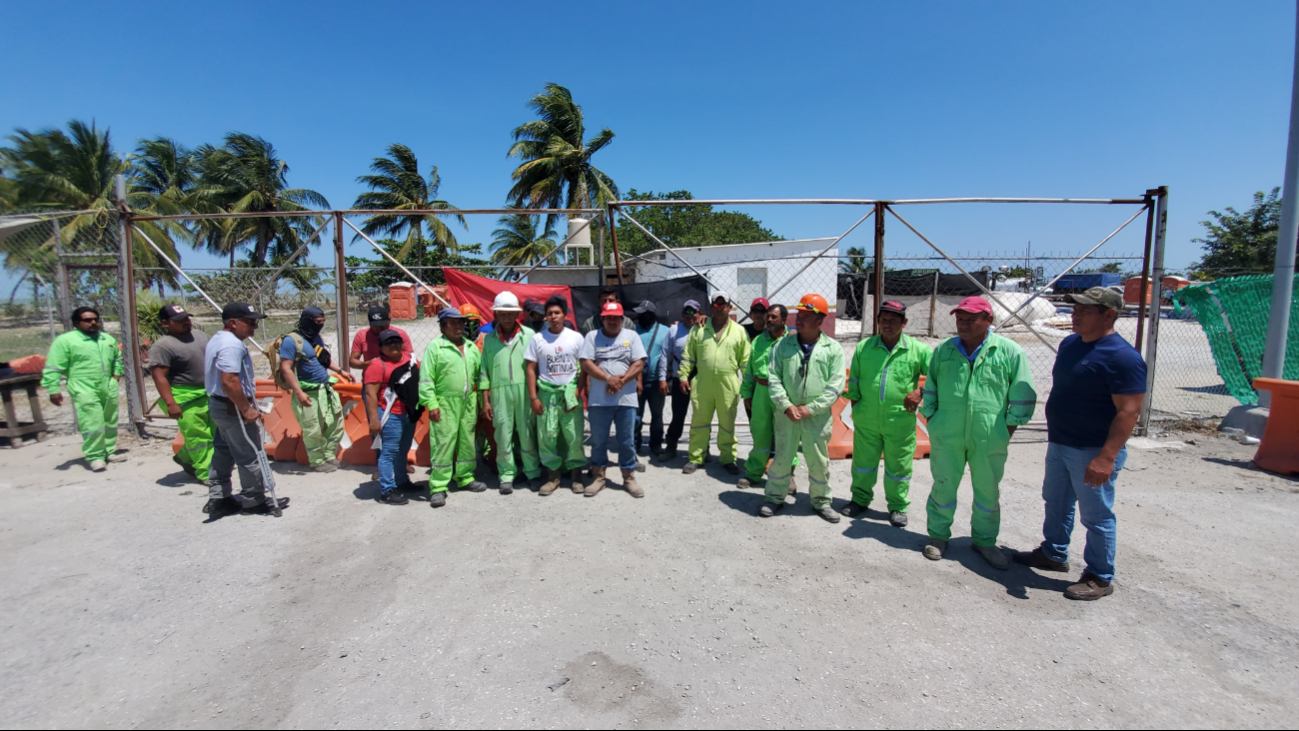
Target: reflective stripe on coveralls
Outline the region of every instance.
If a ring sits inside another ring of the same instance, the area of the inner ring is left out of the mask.
[[[214,453],[213,442],[214,427],[209,412],[208,399],[204,386],[171,385],[172,395],[182,412],[177,422],[179,431],[184,441],[176,457],[177,461],[194,469],[196,478],[201,481],[207,481],[209,474],[209,468]],[[166,405],[160,398],[157,406],[165,411]]]
[[[739,402],[740,373],[748,363],[752,344],[742,327],[728,319],[721,332],[717,334],[710,318],[706,323],[691,330],[678,372],[678,379],[686,381],[692,369],[697,371],[690,392],[692,414],[690,432],[688,461],[701,465],[711,437],[711,423],[715,412],[719,422],[718,448],[721,464],[729,464],[736,461],[735,419]]]
[[[537,441],[542,465],[549,469],[564,472],[583,467],[587,462],[583,449],[583,411],[577,393],[576,376],[568,384],[560,385],[537,380],[538,398],[543,402],[543,413],[536,418],[537,428]]]
[[[51,344],[42,378],[42,386],[51,394],[59,392],[60,380],[66,377],[68,394],[72,402],[77,428],[83,439],[83,455],[89,461],[104,460],[116,451],[118,416],[118,389],[114,376],[122,376],[122,361],[116,339],[102,331],[94,338],[74,329],[59,336]]]
[[[752,399],[752,412],[749,417],[753,446],[745,463],[746,478],[752,482],[760,481],[767,469],[767,461],[774,456],[774,446],[773,405],[771,401],[768,384],[770,352],[776,342],[765,329],[751,344],[751,353],[744,371],[740,394],[742,399]],[[793,465],[799,464],[796,454]]]
[[[809,490],[812,506],[817,510],[830,505],[828,442],[833,430],[833,406],[842,393],[845,380],[844,353],[838,342],[822,333],[805,360],[797,334],[790,334],[780,340],[772,350],[769,368],[769,388],[775,412],[774,417],[776,453],[766,491],[766,501],[775,504],[784,503],[793,469],[793,458],[801,444],[809,472]],[[785,412],[790,406],[807,406],[812,415],[796,421],[791,421]]]
[[[523,471],[528,480],[540,477],[540,463],[536,445],[535,416],[531,410],[526,384],[525,353],[528,343],[535,334],[533,329],[517,324],[518,332],[509,344],[502,343],[498,327],[484,341],[479,380],[479,391],[490,390],[499,477],[502,484],[513,482],[517,474],[514,456],[514,448],[516,436],[523,463]]]
[[[908,495],[916,444],[916,415],[905,410],[904,398],[918,387],[920,377],[927,374],[932,351],[929,346],[903,334],[890,352],[879,335],[858,343],[851,362],[847,388],[848,398],[853,401],[852,412],[854,439],[852,466],[852,501],[866,507],[872,500],[882,454],[884,460],[885,478],[884,486],[888,510],[905,512],[909,505]]]
[[[929,537],[949,541],[957,502],[957,491],[967,463],[970,469],[974,506],[971,519],[972,542],[979,546],[995,546],[1000,526],[999,485],[1004,469],[1010,437],[1007,427],[1025,425],[1033,416],[1037,399],[1026,354],[1017,343],[991,332],[973,364],[956,348],[957,337],[947,341],[934,351],[923,393],[924,401],[921,411],[928,421],[933,485],[927,505]]]
[[[430,494],[447,491],[453,478],[459,488],[471,484],[476,463],[475,428],[478,412],[478,394],[474,386],[480,370],[481,354],[472,342],[465,340],[459,348],[441,334],[426,347],[420,366],[419,400],[426,409],[440,409],[440,421],[433,421],[430,414]]]
[[[319,384],[300,381],[300,386],[313,403],[309,406],[303,406],[294,395],[290,400],[293,412],[302,432],[302,443],[308,455],[309,467],[315,467],[337,457],[344,432],[341,400],[331,384]]]

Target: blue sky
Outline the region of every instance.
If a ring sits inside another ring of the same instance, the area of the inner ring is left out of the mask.
[[[1288,2],[860,3],[449,4],[445,3],[120,3],[96,6],[49,1],[5,4],[7,38],[0,48],[0,129],[57,127],[72,118],[95,119],[125,149],[141,137],[165,133],[192,147],[237,129],[270,139],[291,168],[290,184],[319,190],[334,206],[348,206],[361,188],[353,181],[390,142],[409,144],[425,166],[439,165],[444,199],[464,208],[500,206],[510,183],[509,132],[530,117],[524,103],[550,80],[568,86],[583,106],[590,135],[606,125],[618,135],[596,161],[624,189],[689,189],[699,198],[895,198],[963,196],[1130,197],[1163,183],[1171,188],[1168,265],[1177,269],[1198,257],[1197,237],[1207,210],[1248,206],[1252,192],[1281,184],[1294,47],[1294,5]],[[1130,214],[1114,208],[948,206],[903,211],[917,227],[951,252],[1018,253],[1030,239],[1036,251],[1079,252],[1095,243]],[[787,239],[836,235],[865,211],[816,207],[746,209]],[[889,220],[890,253],[923,254],[923,244]],[[1139,253],[1142,227],[1136,224],[1106,248],[1125,255]],[[494,219],[473,218],[462,242],[489,241]],[[187,252],[186,263],[212,265],[206,256]],[[869,245],[868,226],[851,243]]]

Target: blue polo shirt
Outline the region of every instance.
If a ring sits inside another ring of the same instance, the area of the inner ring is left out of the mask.
[[[1146,389],[1146,365],[1140,353],[1115,332],[1090,343],[1083,341],[1080,335],[1072,334],[1062,341],[1053,369],[1053,384],[1046,405],[1049,441],[1071,447],[1087,449],[1103,447],[1117,411],[1111,396],[1144,393]]]

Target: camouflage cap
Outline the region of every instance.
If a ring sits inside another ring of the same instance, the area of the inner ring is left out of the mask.
[[[1067,303],[1087,305],[1096,305],[1117,311],[1123,309],[1123,296],[1109,287],[1091,287],[1082,294],[1071,294],[1063,296],[1063,301]]]

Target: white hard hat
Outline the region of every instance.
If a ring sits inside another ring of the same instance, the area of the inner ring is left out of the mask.
[[[496,296],[492,308],[493,311],[513,311],[520,312],[522,311],[517,298],[512,292],[507,291],[503,291]]]

